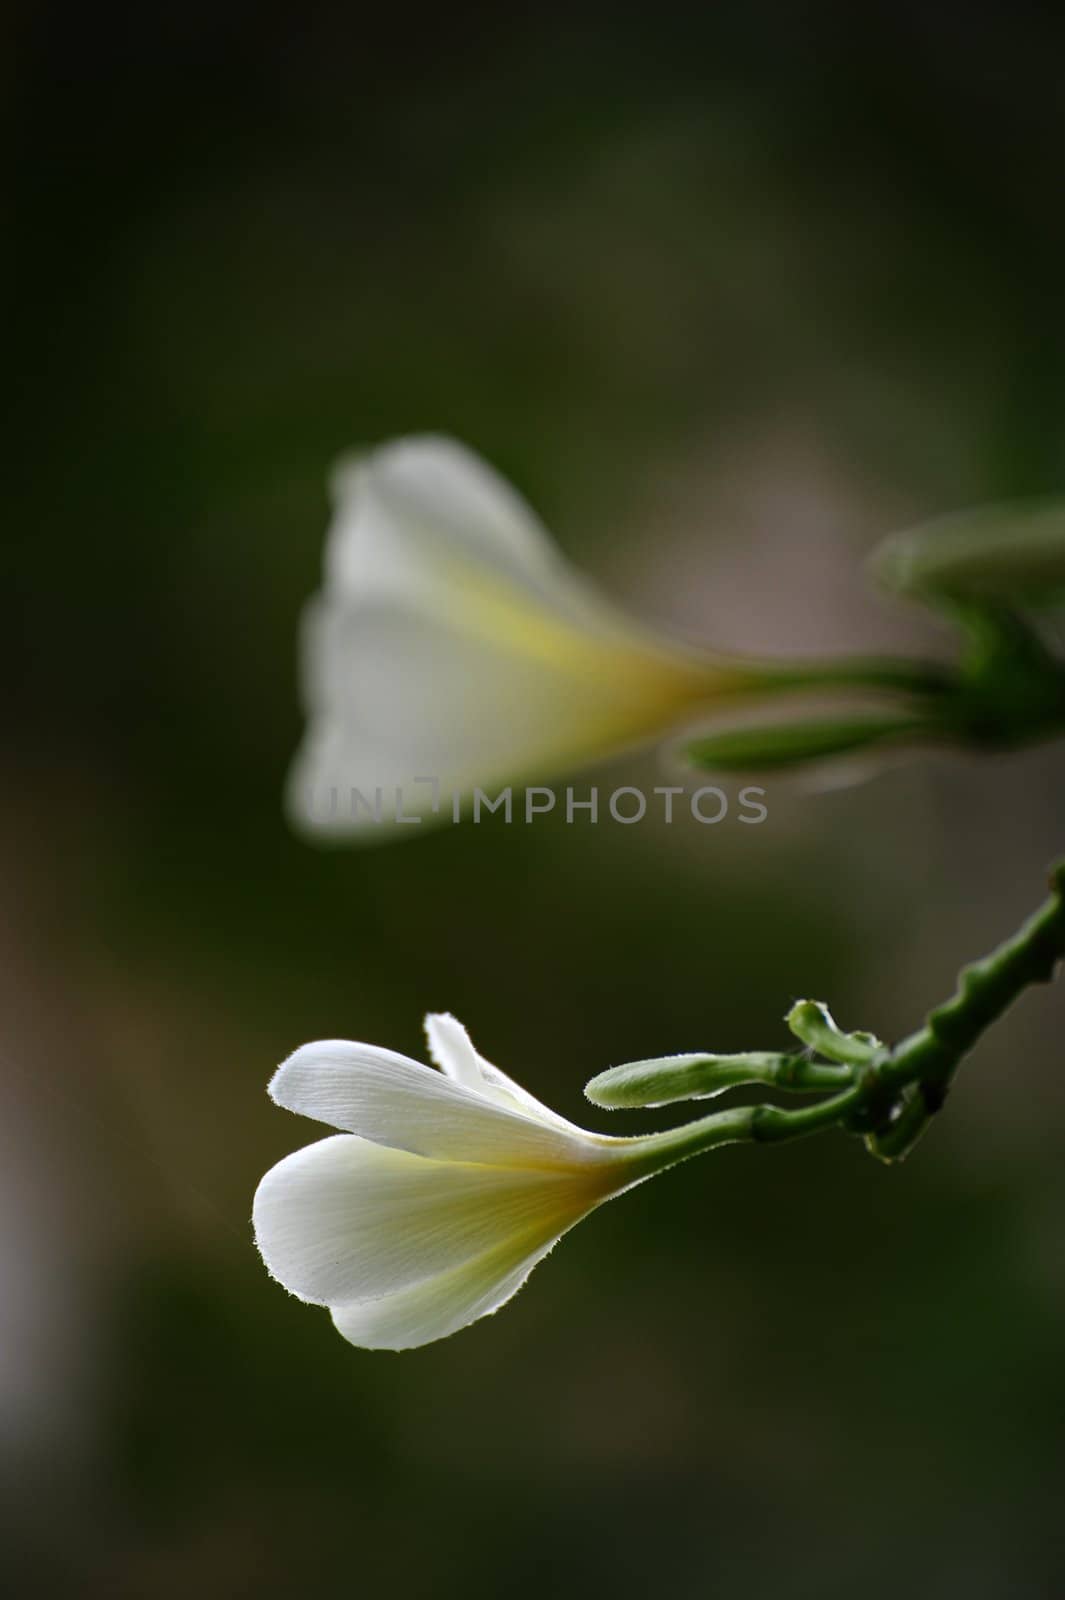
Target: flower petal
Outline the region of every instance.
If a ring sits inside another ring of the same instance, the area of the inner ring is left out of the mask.
[[[556,1117],[529,1096],[527,1105],[512,1095],[488,1094],[483,1083],[471,1087],[396,1052],[366,1044],[343,1041],[321,1041],[299,1047],[278,1069],[269,1086],[270,1096],[282,1107],[378,1143],[425,1157],[491,1165],[574,1170],[605,1158],[607,1143]]]
[[[446,1076],[476,1091],[482,1090],[483,1080],[479,1056],[464,1026],[449,1013],[428,1013],[424,1019],[424,1028],[431,1058]]]
[[[341,1133],[293,1153],[267,1172],[256,1191],[253,1214],[257,1245],[271,1274],[299,1298],[326,1305],[385,1296],[512,1245],[532,1249],[558,1235],[612,1191],[613,1170],[608,1164],[580,1173],[511,1169],[430,1160]]]
[[[477,1052],[465,1027],[451,1014],[433,1013],[425,1017],[425,1029],[431,1056],[443,1072],[497,1103],[538,1118],[556,1128],[564,1130],[584,1140],[603,1142],[603,1136],[592,1135],[553,1111]]]
[[[400,1350],[421,1346],[448,1336],[484,1316],[497,1311],[518,1292],[537,1263],[552,1249],[559,1235],[530,1248],[526,1242],[510,1243],[469,1263],[375,1300],[361,1300],[331,1308],[332,1319],[339,1332],[350,1342],[363,1348]]]
[[[338,463],[331,480],[336,511],[329,535],[326,563],[328,580],[338,597],[362,599],[371,593],[409,592],[423,581],[425,559],[439,560],[457,554],[547,598],[560,588],[566,594],[568,573],[564,561],[530,506],[484,461],[453,438],[425,435],[398,439],[376,449],[354,455]]]

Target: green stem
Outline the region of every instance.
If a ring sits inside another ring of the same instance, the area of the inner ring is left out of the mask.
[[[867,1053],[864,1064],[854,1061],[855,1081],[848,1087],[812,1105],[793,1110],[766,1104],[728,1109],[674,1129],[632,1140],[633,1174],[648,1175],[719,1144],[742,1142],[782,1142],[837,1125],[865,1134],[870,1151],[886,1160],[897,1160],[907,1153],[940,1106],[958,1064],[982,1035],[1030,985],[1051,981],[1065,952],[1065,865],[1062,861],[1051,872],[1051,896],[1014,936],[992,953],[962,970],[955,995],[931,1012],[924,1027],[891,1050],[872,1051],[858,1035]],[[854,1041],[856,1036],[839,1034],[827,1013],[815,1019],[838,1054],[840,1040]]]
[[[957,1065],[990,1024],[996,1021],[1029,985],[1050,982],[1065,951],[1065,861],[1055,867],[1051,876],[1052,895],[1013,937],[985,958],[963,969],[954,996],[930,1013],[924,1028],[899,1044],[878,1071],[882,1082],[893,1086],[919,1082],[930,1110],[938,1109]]]
[[[957,674],[952,668],[932,663],[895,658],[863,657],[858,656],[828,661],[791,662],[785,666],[760,668],[758,674],[765,687],[797,690],[826,687],[886,690],[924,696],[945,694],[957,686]]]
[[[778,1142],[804,1136],[841,1122],[860,1109],[866,1100],[866,1085],[859,1083],[817,1104],[796,1110],[790,1110],[770,1105],[755,1106],[751,1137],[758,1142]]]
[[[886,741],[940,739],[986,749],[1010,748],[1065,732],[1065,665],[1030,624],[1010,608],[994,602],[943,598],[942,603],[962,633],[962,649],[956,666],[886,657],[857,657],[754,665],[740,686],[740,693],[768,694],[808,690],[871,690],[909,697],[911,710],[895,717],[860,715],[803,721],[778,728],[740,727],[710,733],[688,749],[696,765],[730,770],[742,766],[771,768],[831,757]]]

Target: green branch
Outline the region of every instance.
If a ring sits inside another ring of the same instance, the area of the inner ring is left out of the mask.
[[[883,1161],[898,1161],[908,1153],[943,1103],[957,1066],[983,1034],[1029,986],[1051,981],[1065,953],[1065,860],[1051,871],[1051,896],[1016,934],[992,953],[962,970],[954,995],[930,1013],[924,1027],[891,1049],[867,1033],[842,1033],[822,1003],[801,1000],[787,1016],[790,1028],[810,1049],[830,1058],[828,1068],[806,1059],[805,1069],[796,1070],[796,1057],[756,1053],[740,1056],[690,1056],[635,1063],[600,1074],[588,1087],[597,1104],[610,1106],[664,1104],[671,1100],[715,1093],[738,1082],[771,1082],[780,1087],[809,1091],[841,1079],[846,1086],[828,1097],[796,1109],[768,1104],[731,1108],[643,1140],[647,1168],[654,1171],[724,1142],[785,1142],[835,1125],[863,1137],[870,1152]]]

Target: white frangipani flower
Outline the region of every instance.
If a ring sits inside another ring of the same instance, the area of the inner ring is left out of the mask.
[[[766,684],[755,666],[711,656],[668,639],[627,617],[568,565],[530,508],[486,463],[452,439],[427,436],[401,439],[341,463],[332,477],[334,513],[326,544],[324,586],[304,618],[303,673],[308,729],[289,781],[289,809],[299,825],[318,833],[353,833],[372,825],[377,791],[381,791],[382,820],[394,819],[394,790],[402,789],[403,816],[427,816],[434,805],[433,779],[444,796],[557,775],[664,731],[728,695]]]
[[[551,1111],[478,1054],[461,1024],[443,1013],[425,1019],[430,1052],[440,1071],[387,1049],[337,1040],[300,1047],[278,1070],[268,1089],[276,1104],[344,1130],[285,1157],[261,1181],[253,1201],[256,1243],[271,1274],[300,1299],[329,1307],[339,1333],[358,1346],[399,1350],[441,1339],[504,1305],[564,1233],[603,1201],[724,1137],[717,1118],[656,1135],[618,1139],[587,1132]]]

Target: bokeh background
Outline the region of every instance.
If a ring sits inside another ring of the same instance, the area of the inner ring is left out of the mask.
[[[399,1357],[357,1351],[268,1279],[250,1243],[250,1195],[266,1167],[317,1131],[268,1105],[264,1084],[280,1057],[315,1036],[360,1037],[418,1054],[423,1011],[453,1008],[483,1050],[567,1113],[622,1132],[652,1124],[582,1111],[581,1084],[609,1062],[682,1049],[775,1047],[796,994],[824,995],[844,1022],[897,1037],[1038,900],[1046,861],[1061,850],[1062,753],[1044,749],[993,762],[923,755],[853,789],[771,781],[764,826],[465,826],[370,851],[316,850],[287,830],[279,795],[300,731],[294,630],[319,574],[328,462],[351,444],[424,428],[455,432],[519,482],[573,557],[620,599],[717,645],[776,651],[945,647],[933,625],[872,592],[861,561],[885,532],[966,503],[1065,487],[1063,18],[1038,6],[721,4],[713,7],[360,8],[186,1],[172,7],[16,5],[5,26],[11,220],[5,565],[0,942],[0,1579],[17,1596],[611,1595],[1026,1598],[1061,1592],[1065,1145],[1061,994],[1034,994],[978,1049],[939,1127],[902,1170],[881,1170],[842,1135],[772,1151],[728,1150],[679,1170],[583,1224],[504,1313],[442,1344]],[[628,760],[599,783],[657,770]]]

